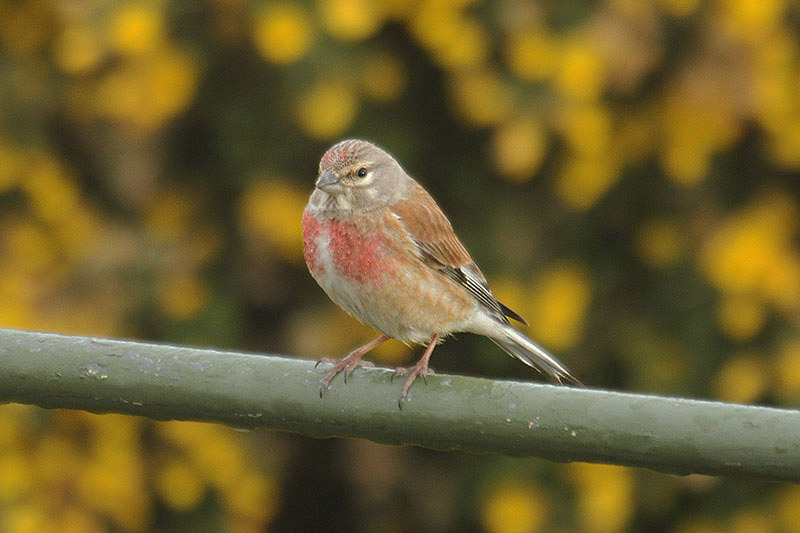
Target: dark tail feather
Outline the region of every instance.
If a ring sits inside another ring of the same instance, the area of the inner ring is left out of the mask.
[[[577,386],[584,387],[582,383],[569,372],[561,363],[521,332],[509,325],[503,329],[504,336],[492,337],[492,340],[507,352],[527,365],[537,370],[550,380],[559,384],[569,383]]]

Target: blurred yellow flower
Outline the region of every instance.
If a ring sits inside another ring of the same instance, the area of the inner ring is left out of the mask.
[[[774,162],[779,166],[786,168],[795,170],[800,169],[800,112],[797,116],[785,117],[780,123],[773,128],[768,139],[767,153]],[[800,78],[795,83],[800,84]]]
[[[0,277],[0,322],[5,328],[18,329],[25,329],[34,328],[39,322],[37,318],[41,316],[36,311],[39,296],[44,288],[39,280],[35,280],[29,271],[22,271],[18,268],[13,270],[5,269]]]
[[[249,461],[243,436],[226,427],[215,424],[196,423],[182,428],[184,437],[189,436],[192,440],[183,442],[186,451],[201,474],[216,488],[221,491],[232,490],[239,482],[244,472],[249,469]]]
[[[732,217],[712,238],[701,257],[707,275],[718,287],[726,291],[738,293],[757,290],[760,281],[768,267],[768,263],[771,259],[775,244],[773,235],[774,228],[769,228],[746,214]]]
[[[329,78],[319,82],[300,95],[298,103],[298,119],[301,126],[309,135],[318,139],[327,140],[340,135],[350,126],[358,113],[359,103],[352,86],[340,79]]]
[[[149,84],[146,88],[151,99],[144,111],[149,112],[153,124],[165,121],[187,108],[194,98],[200,72],[200,68],[197,58],[187,52],[177,49],[162,49],[148,62],[149,67],[145,71]]]
[[[741,134],[741,126],[733,113],[720,102],[704,102],[694,101],[686,95],[677,93],[667,95],[656,117],[659,121],[664,137],[660,152],[662,164],[669,178],[682,185],[694,185],[701,181],[708,173],[711,157],[732,145]]]
[[[783,194],[774,193],[731,215],[703,246],[699,259],[702,270],[714,285],[723,291],[736,294],[750,293],[762,296],[781,308],[795,309],[800,298],[800,257],[791,244],[798,226],[798,211],[792,200]]]
[[[506,60],[510,69],[518,76],[524,80],[537,81],[545,79],[553,74],[557,65],[559,48],[547,34],[547,28],[538,27],[533,30],[515,33],[507,37],[505,45]]]
[[[800,168],[800,141],[797,131],[800,120],[800,106],[796,97],[797,87],[800,82],[800,73],[797,68],[799,50],[796,35],[784,28],[771,32],[769,38],[757,41],[754,53],[755,58],[753,66],[753,96],[756,116],[767,134],[767,155],[779,166],[794,169]]]
[[[635,235],[634,246],[638,256],[648,265],[657,268],[664,268],[674,265],[684,251],[685,245],[685,236],[681,233],[676,220],[665,218],[656,218],[643,223],[637,230]]]
[[[744,352],[731,357],[718,372],[713,381],[713,388],[716,398],[722,401],[738,403],[752,403],[758,400],[764,394],[769,380],[768,372],[769,368],[768,363],[760,353],[754,352]]]
[[[172,458],[162,465],[158,471],[156,479],[156,485],[163,501],[175,511],[184,512],[193,508],[200,504],[205,492],[205,487],[197,472],[183,460],[176,458]]]
[[[547,153],[548,145],[548,137],[547,132],[541,122],[532,118],[517,118],[503,124],[496,129],[492,139],[492,153],[494,165],[498,172],[513,181],[522,182],[531,178],[539,168]]]
[[[30,457],[21,450],[6,450],[0,457],[0,502],[10,502],[20,499],[34,489],[33,465],[31,464]]]
[[[411,17],[408,24],[412,37],[423,47],[435,54],[435,53],[452,45],[458,40],[459,18],[463,16],[458,6],[449,1],[435,1],[421,2],[418,8],[410,13]]]
[[[5,251],[18,266],[29,273],[37,273],[54,267],[57,256],[56,250],[50,237],[42,226],[28,219],[11,219],[3,228],[5,240]]]
[[[108,450],[104,453],[94,453],[75,481],[75,491],[82,503],[94,510],[107,516],[119,527],[131,530],[140,530],[150,523],[152,510],[149,491],[145,490],[144,481],[145,471],[139,453],[130,447],[123,447],[116,450]]]
[[[149,236],[160,243],[172,243],[182,240],[195,225],[200,203],[200,199],[196,192],[183,188],[170,188],[161,190],[159,194],[152,199],[144,214],[143,224]]]
[[[541,273],[533,287],[528,309],[533,310],[528,316],[536,316],[536,320],[531,323],[532,336],[549,348],[556,350],[566,350],[575,346],[582,339],[584,319],[591,297],[591,287],[589,278],[583,269],[577,265],[565,263],[552,266]]]
[[[100,82],[96,95],[95,105],[96,111],[100,116],[127,123],[146,130],[157,129],[188,107],[194,98],[199,76],[199,65],[197,59],[190,54],[179,49],[164,47],[146,58],[137,58],[114,69]]]
[[[276,3],[262,9],[255,14],[253,37],[258,51],[269,61],[279,64],[290,64],[299,60],[307,54],[311,47],[314,37],[312,21],[306,10],[302,7],[293,3]]]
[[[800,255],[796,249],[787,246],[776,255],[768,265],[764,275],[762,291],[764,296],[780,309],[789,311],[797,309],[800,302]]]
[[[101,245],[100,240],[103,234],[104,224],[100,215],[88,207],[87,203],[81,202],[75,207],[68,219],[52,227],[52,232],[57,242],[58,248],[67,260],[77,260],[86,256]]]
[[[717,312],[717,320],[722,332],[732,339],[738,341],[746,341],[751,339],[760,332],[766,320],[766,310],[761,302],[752,297],[746,296],[731,296],[725,298],[720,302]]]
[[[696,12],[702,0],[660,0],[660,4],[662,5],[666,12],[673,16],[680,17],[687,17]]]
[[[36,53],[48,43],[52,29],[53,6],[46,2],[29,1],[17,3],[1,3],[2,15],[0,19],[0,44],[4,49],[4,53],[12,56],[30,56]]]
[[[31,503],[20,505],[11,508],[0,520],[0,525],[3,531],[9,533],[20,533],[43,532],[55,531],[56,525],[52,519],[47,516],[47,513],[43,506]]]
[[[606,84],[607,66],[598,51],[599,49],[587,35],[575,34],[560,45],[559,61],[553,82],[556,90],[566,97],[581,100],[594,100],[599,98]]]
[[[198,273],[184,272],[162,274],[156,290],[156,300],[160,309],[172,320],[187,320],[197,315],[207,304],[211,295],[211,291],[207,282]]]
[[[717,17],[721,22],[724,28],[733,36],[749,41],[769,38],[784,16],[788,4],[783,0],[726,0],[716,4]]]
[[[0,407],[0,446],[4,447],[0,459],[0,501],[4,506],[0,524],[1,531],[51,531],[88,533],[106,531],[109,527],[129,531],[149,530],[152,522],[150,492],[162,479],[151,479],[145,466],[149,458],[143,454],[141,447],[142,431],[152,423],[142,418],[120,415],[96,415],[79,411],[58,410],[47,413],[31,407],[11,404]],[[182,474],[173,469],[168,472],[172,483],[179,482]],[[201,440],[197,446],[208,446],[209,440]]]
[[[780,531],[787,533],[800,533],[800,486],[796,485],[786,484],[780,487],[776,500],[776,518],[777,522],[782,529]]]
[[[770,533],[775,532],[772,514],[767,509],[762,510],[748,509],[737,513],[732,517],[728,531],[730,533]]]
[[[258,522],[263,524],[271,519],[277,511],[279,504],[279,492],[274,480],[258,472],[248,469],[223,493],[223,500],[225,504],[235,516]]]
[[[507,118],[511,114],[513,107],[512,96],[509,89],[496,72],[489,70],[479,70],[460,73],[451,78],[451,101],[459,115],[469,123],[478,126],[487,126],[495,124]]]
[[[420,348],[413,346],[408,346],[398,341],[383,342],[369,353],[374,356],[375,364],[382,364],[392,366],[398,366],[403,364],[413,358],[412,353],[416,356],[422,355],[415,352]],[[367,342],[376,336],[375,330],[368,326],[363,326],[366,332],[363,343]],[[354,348],[357,343],[351,347]]]
[[[380,8],[381,3],[367,0],[319,0],[319,9],[323,25],[329,34],[335,38],[347,41],[356,41],[364,39],[372,35],[379,29],[383,22],[383,13]]]
[[[46,487],[58,490],[72,483],[85,460],[76,442],[65,435],[53,432],[40,437],[32,450],[34,473],[33,478],[37,480],[40,487]]]
[[[77,74],[84,73],[93,69],[100,63],[105,53],[105,49],[99,38],[91,28],[83,25],[69,25],[62,29],[54,44],[54,58],[60,68],[69,74]]]
[[[562,106],[557,119],[557,127],[569,147],[577,154],[587,157],[612,157],[609,153],[613,131],[613,125],[611,113],[606,106],[594,103],[580,103]]]
[[[774,381],[774,388],[775,392],[785,405],[796,405],[800,400],[800,341],[784,342],[779,348],[774,359],[774,370],[772,374]]]
[[[348,348],[344,344],[339,334],[345,335],[340,327],[338,330],[337,306],[329,305],[318,305],[324,300],[318,299],[308,306],[291,315],[288,319],[286,334],[289,343],[288,347],[289,353],[296,353],[305,358],[316,359],[337,354],[340,347],[343,356]],[[321,341],[320,337],[303,334],[308,323],[314,323],[323,331],[327,332],[325,341]]]
[[[633,514],[634,506],[634,478],[632,469],[618,466],[582,463],[569,464],[569,472],[577,488],[578,519],[584,531],[595,533],[610,533],[625,530]]]
[[[378,52],[371,54],[367,59],[362,69],[360,80],[362,89],[365,95],[379,102],[390,102],[401,96],[405,89],[407,74],[405,65],[393,55]]]
[[[159,2],[130,2],[122,4],[112,16],[109,39],[112,46],[121,53],[128,55],[139,55],[156,49],[163,45],[165,31],[163,5]]]
[[[681,143],[676,143],[670,144],[662,148],[660,152],[663,166],[669,177],[678,183],[686,185],[693,185],[701,181],[707,175],[709,167],[711,154],[697,145],[691,144],[691,140]]]
[[[97,517],[91,514],[91,512],[78,506],[67,505],[57,511],[57,516],[52,518],[57,525],[50,531],[61,533],[103,533],[107,531],[107,525]],[[38,529],[39,533],[44,533],[49,530],[42,529]]]
[[[245,233],[259,239],[265,239],[272,244],[283,259],[293,261],[302,261],[303,244],[301,223],[303,210],[307,201],[309,193],[278,179],[270,181],[259,180],[251,183],[245,191],[240,202],[239,217],[240,224]]]
[[[621,170],[618,162],[613,154],[585,156],[571,153],[562,164],[556,185],[556,193],[566,205],[576,210],[585,210],[593,206],[619,179]]]
[[[5,404],[0,406],[0,449],[5,450],[16,448],[22,448],[27,446],[28,431],[24,421],[30,419],[31,413],[34,408],[30,406],[19,404]]]
[[[505,481],[490,487],[482,499],[481,506],[481,521],[485,529],[490,533],[530,533],[542,530],[550,510],[550,503],[544,493],[536,485],[515,481]]]
[[[0,138],[0,193],[4,193],[19,183],[20,174],[25,164],[25,157],[19,152],[17,147],[11,145]]]
[[[50,156],[43,156],[32,167],[25,180],[20,183],[22,189],[28,196],[35,215],[43,220],[55,224],[63,224],[68,223],[78,205],[79,197],[79,192],[73,178],[64,167],[61,162]]]
[[[478,67],[484,63],[489,53],[489,41],[488,32],[482,24],[471,18],[462,16],[450,19],[451,30],[457,37],[445,45],[433,49],[433,53],[438,63],[442,66],[449,69],[458,69]]]

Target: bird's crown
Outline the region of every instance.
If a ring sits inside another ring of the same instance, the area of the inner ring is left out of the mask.
[[[363,159],[367,152],[372,149],[376,149],[375,145],[367,141],[355,139],[348,139],[340,142],[334,145],[325,152],[320,161],[319,170],[322,171],[328,169],[340,169],[354,164]]]

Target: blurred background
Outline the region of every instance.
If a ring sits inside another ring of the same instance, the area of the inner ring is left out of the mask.
[[[384,147],[437,198],[501,299],[532,323],[527,331],[591,387],[793,407],[800,405],[800,4],[789,0],[496,0],[147,1],[0,0],[0,327],[299,355],[308,358],[343,355],[375,334],[340,311],[310,279],[302,259],[300,219],[322,152],[342,137],[366,138]],[[437,452],[350,440],[315,440],[267,431],[239,432],[209,423],[161,423],[134,417],[0,405],[0,530],[7,532],[178,531],[537,531],[800,532],[800,486],[699,476],[673,477],[640,469]],[[464,334],[437,349],[432,366],[441,372],[527,380],[541,378],[484,339]],[[388,367],[412,362],[419,354],[393,341],[374,351],[373,360]]]

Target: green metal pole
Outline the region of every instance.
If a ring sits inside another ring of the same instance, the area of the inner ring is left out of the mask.
[[[318,382],[327,369],[326,364],[315,370],[313,361],[298,359],[122,341],[5,330],[0,330],[0,402],[26,403],[44,407],[133,414],[161,420],[202,420],[249,428],[258,426],[296,432],[313,437],[360,437],[387,444],[410,444],[442,450],[450,449],[541,457],[556,461],[585,461],[644,467],[664,472],[745,475],[777,480],[800,481],[800,411],[535,384],[446,375],[429,376],[427,385],[418,379],[401,411],[397,407],[399,384],[390,384],[391,371],[383,369],[359,369],[345,385],[339,376],[320,399]]]

